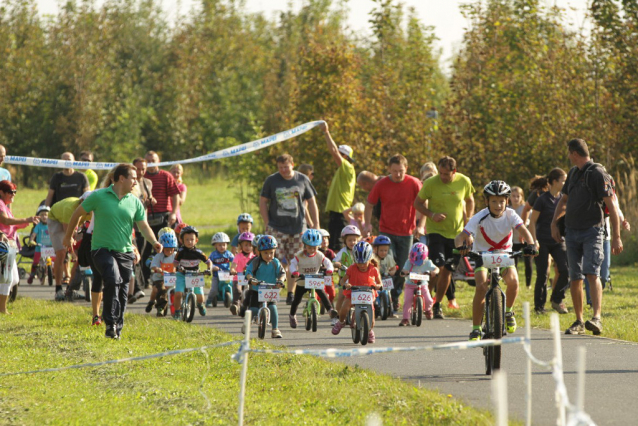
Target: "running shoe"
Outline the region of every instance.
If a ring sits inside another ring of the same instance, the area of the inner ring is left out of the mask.
[[[289,313],[289,317],[290,327],[294,329],[298,328],[297,327],[298,323],[296,316],[297,315],[290,315]]]
[[[97,315],[95,317],[94,315],[92,322],[92,326],[98,326],[102,324],[102,317]]]
[[[442,310],[440,306],[440,303],[435,303],[433,306],[433,318],[436,319],[444,319],[444,314],[443,316]]]
[[[375,335],[373,330],[370,330],[368,335],[368,339],[367,343],[369,343],[371,344],[375,342]]]
[[[343,327],[343,323],[342,323],[339,321],[337,321],[333,327],[332,330],[332,334],[334,335],[338,335]]]
[[[332,319],[338,318],[338,312],[334,309],[332,309],[330,313],[331,320]]]
[[[408,319],[403,319],[399,324],[399,326],[410,326],[410,323]]]
[[[155,301],[149,301],[146,306],[145,311],[146,313],[150,313],[153,308],[155,304]]]
[[[572,335],[585,334],[585,325],[582,321],[578,320],[577,320],[566,330],[565,334]]]
[[[291,305],[293,301],[293,293],[291,292],[289,292],[286,299],[286,303],[287,305]]]
[[[271,338],[281,338],[283,337],[281,333],[278,329],[273,329],[271,334]]]
[[[205,306],[207,308],[212,307],[212,302],[209,300],[207,300]]]
[[[232,315],[237,315],[238,311],[237,305],[236,304],[232,304],[230,307],[230,311]]]
[[[568,309],[566,307],[564,303],[557,303],[552,301],[551,304],[552,308],[557,312],[560,314],[566,314],[568,313]]]
[[[141,299],[141,298],[145,297],[145,293],[143,291],[139,290],[134,295],[136,301]]]
[[[482,331],[478,329],[473,329],[469,336],[469,341],[477,341],[481,340],[482,336]]]
[[[175,310],[174,314],[173,315],[173,319],[176,320],[180,320],[181,318],[181,314],[182,314],[181,310]]]
[[[454,300],[449,301],[448,306],[449,309],[460,309],[460,307],[457,302],[456,299],[452,299]]]
[[[585,322],[585,328],[590,331],[595,335],[600,335],[602,331],[603,328],[601,320],[595,317]]]
[[[205,317],[207,312],[205,306],[202,304],[198,304],[197,307],[198,310],[200,315]]]
[[[515,317],[515,314],[512,310],[511,312],[507,312],[505,313],[506,325],[507,332],[508,334],[512,334],[516,331],[517,327],[517,325]]]
[[[33,275],[29,275],[29,279],[28,277],[27,282],[29,285],[33,283],[34,277]]]

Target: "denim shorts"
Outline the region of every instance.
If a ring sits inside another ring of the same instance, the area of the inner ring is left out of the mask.
[[[591,275],[600,276],[601,265],[604,259],[603,241],[604,237],[604,229],[601,227],[594,227],[586,229],[579,229],[567,228],[565,239],[567,251],[570,281],[583,280],[586,275]]]
[[[182,273],[177,272],[179,273],[176,273],[176,279],[175,292],[178,293],[184,293],[185,291],[185,275]],[[196,287],[192,289],[193,293],[197,295],[203,295],[203,288],[199,287]]]

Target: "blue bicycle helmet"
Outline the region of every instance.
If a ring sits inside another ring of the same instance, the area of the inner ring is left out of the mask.
[[[161,245],[165,248],[177,248],[178,244],[177,239],[174,233],[170,232],[167,232],[160,236],[159,241]]]
[[[253,219],[251,215],[247,213],[243,213],[239,215],[237,219],[237,224],[239,224],[241,222],[248,222],[252,224],[253,223]]]
[[[303,244],[310,246],[317,247],[321,245],[323,238],[321,234],[318,230],[314,229],[307,229],[302,236],[302,240]]]
[[[353,248],[353,256],[355,263],[365,263],[371,260],[373,252],[372,247],[370,244],[364,241],[359,241]]]
[[[1,241],[0,242],[0,262],[5,263],[7,259],[9,251],[9,247],[5,242]]]
[[[195,234],[198,239],[199,235],[198,231],[195,227],[191,226],[185,226],[180,232],[180,238],[183,238],[185,235],[190,234]]]
[[[273,249],[276,249],[278,246],[277,240],[272,236],[268,235],[264,235],[259,238],[258,249],[261,251]]]
[[[391,245],[391,241],[390,238],[384,235],[380,235],[378,236],[377,236],[373,243],[373,246],[386,245]]]
[[[258,248],[259,241],[262,236],[264,236],[261,234],[259,234],[255,236],[252,241],[251,244],[253,247]]]

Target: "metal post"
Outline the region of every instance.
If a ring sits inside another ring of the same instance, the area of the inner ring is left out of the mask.
[[[508,409],[507,386],[507,377],[505,372],[501,370],[494,372],[492,383],[492,391],[495,409],[495,418],[497,426],[508,426]]]
[[[532,361],[530,357],[526,356],[527,365],[526,366],[526,396],[525,394],[526,402],[526,425],[531,426],[532,422]],[[531,353],[531,330],[530,307],[529,301],[523,304],[523,314],[525,322],[525,346]]]
[[[244,352],[242,355],[242,368],[240,382],[239,407],[238,416],[238,422],[239,426],[243,426],[244,414],[244,409],[245,389],[247,372],[248,362],[248,352]],[[250,339],[251,323],[252,311],[248,309],[245,314],[244,324],[245,332],[245,338],[242,347],[243,350],[248,350],[250,346]]]
[[[558,413],[557,425],[562,426],[566,424],[566,417],[565,404],[560,387],[560,383],[564,384],[563,377],[562,350],[560,336],[561,332],[560,327],[560,321],[557,313],[553,313],[550,318],[553,337],[554,339],[554,350],[553,371],[553,375],[559,376],[561,382],[556,384],[555,394]]]
[[[586,361],[586,348],[583,346],[578,347],[577,358],[577,407],[580,412],[584,412],[585,388],[585,383]]]

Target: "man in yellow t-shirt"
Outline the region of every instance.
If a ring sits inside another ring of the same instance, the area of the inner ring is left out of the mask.
[[[426,224],[428,239],[429,256],[432,261],[440,270],[436,283],[436,298],[433,308],[434,318],[443,320],[443,316],[440,304],[449,286],[452,273],[452,266],[445,261],[453,256],[454,238],[462,231],[465,224],[474,213],[474,200],[473,195],[475,191],[469,178],[456,171],[456,162],[454,158],[447,156],[440,159],[437,166],[439,174],[431,177],[425,181],[414,202],[415,209],[427,217]]]
[[[86,175],[89,182],[89,190],[94,191],[98,183],[98,176],[96,172],[90,169],[85,169],[84,174]],[[93,162],[93,153],[89,151],[82,151],[80,154],[80,161],[85,162]]]
[[[341,231],[347,224],[342,212],[348,209],[353,205],[356,180],[356,176],[352,156],[353,151],[351,147],[347,145],[341,145],[337,147],[330,134],[327,123],[323,123],[320,127],[324,132],[327,145],[332,156],[338,167],[331,182],[327,199],[325,211],[329,214],[328,232],[330,233],[330,241],[329,248],[336,252],[341,249]]]

